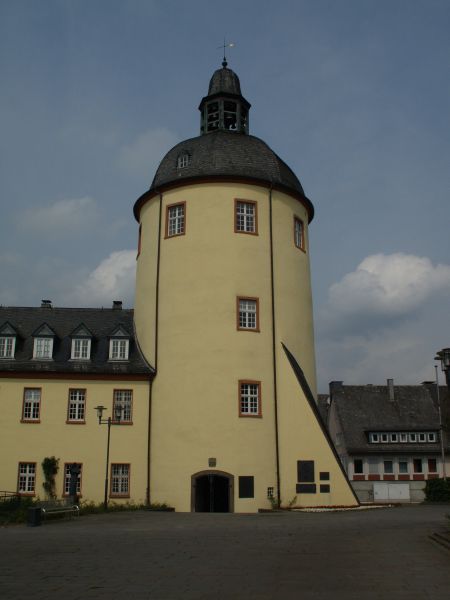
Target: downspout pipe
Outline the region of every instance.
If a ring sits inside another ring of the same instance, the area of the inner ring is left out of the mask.
[[[280,477],[279,435],[278,410],[277,381],[276,343],[275,308],[274,270],[273,237],[272,184],[269,190],[269,222],[270,244],[270,260],[271,282],[271,299],[272,321],[272,350],[273,372],[274,413],[275,427],[275,443],[276,465],[277,499],[277,506],[280,507],[281,502]]]
[[[159,194],[159,213],[158,236],[157,265],[156,281],[155,300],[155,324],[154,355],[154,368],[155,372],[149,383],[148,406],[147,458],[147,475],[146,498],[146,503],[149,507],[151,503],[151,479],[150,475],[151,465],[151,439],[152,417],[152,404],[153,380],[157,374],[158,352],[158,334],[159,312],[159,289],[160,267],[161,234],[162,204],[163,197],[161,191]]]

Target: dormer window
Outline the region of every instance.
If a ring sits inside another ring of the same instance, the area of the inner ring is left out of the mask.
[[[89,360],[91,355],[91,344],[92,334],[88,328],[82,324],[81,324],[72,332],[71,336],[72,340],[71,349],[71,360]]]
[[[177,167],[180,168],[184,168],[188,166],[190,161],[190,157],[188,153],[184,153],[180,155],[179,154],[177,161]]]
[[[109,351],[109,360],[114,361],[123,361],[128,360],[129,356],[129,348],[130,336],[123,326],[119,325],[112,333],[110,336]]]
[[[48,359],[52,358],[53,346],[53,338],[49,337],[35,337],[34,342],[34,347],[33,358],[44,359]]]
[[[71,358],[75,360],[80,359],[86,360],[90,358],[90,352],[91,340],[88,338],[76,338],[72,340],[72,347]]]
[[[0,359],[9,359],[14,358],[16,339],[17,334],[15,330],[9,323],[5,323],[0,329]]]
[[[53,347],[55,332],[45,323],[41,326],[32,334],[34,339],[33,356],[34,359],[45,360],[51,359],[53,355]]]
[[[15,337],[9,336],[2,336],[0,339],[0,358],[14,358],[15,341]]]
[[[109,356],[110,360],[128,360],[129,348],[129,339],[112,339],[110,342],[110,354]]]

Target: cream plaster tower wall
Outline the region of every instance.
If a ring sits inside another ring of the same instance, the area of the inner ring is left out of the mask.
[[[167,502],[179,510],[252,512],[270,506],[269,495],[284,504],[297,496],[296,505],[349,504],[357,503],[315,410],[315,364],[308,236],[308,226],[314,211],[294,173],[263,141],[248,134],[249,103],[241,95],[239,78],[224,64],[211,78],[208,95],[201,101],[201,136],[179,143],[162,160],[151,187],[135,204],[135,214],[141,226],[137,268],[135,324],[140,348],[156,372],[151,391],[150,454],[150,492],[152,502]]]

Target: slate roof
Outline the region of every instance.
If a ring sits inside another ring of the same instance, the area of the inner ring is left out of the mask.
[[[210,178],[240,180],[238,179],[260,181],[287,192],[294,192],[296,196],[301,196],[307,207],[309,214],[309,220],[313,219],[314,211],[312,203],[306,198],[299,180],[287,164],[263,141],[257,137],[241,133],[220,130],[183,141],[172,148],[162,160],[157,170],[150,188],[149,192],[156,191],[173,184],[193,182],[199,179]],[[178,156],[188,154],[190,158],[189,165],[179,169],[177,163]],[[137,212],[143,197],[135,203],[135,216]]]
[[[216,70],[210,80],[208,92],[208,96],[220,93],[227,93],[237,95],[241,95],[241,91],[239,78],[235,72],[225,66],[224,67]]]
[[[410,431],[439,431],[439,418],[435,385],[405,386],[394,386],[394,399],[390,401],[388,386],[367,385],[363,386],[351,386],[343,385],[331,391],[331,400],[334,405],[341,427],[344,443],[349,453],[408,454],[420,452],[435,453],[440,452],[440,443],[391,443],[387,444],[377,443],[369,443],[367,433],[389,431],[393,432]],[[447,387],[441,386],[440,395],[443,418],[447,432],[445,445],[450,448],[449,440],[450,422],[450,398]]]
[[[150,375],[155,371],[145,361],[134,339],[133,310],[96,308],[54,308],[32,307],[2,307],[0,309],[0,329],[5,322],[9,322],[17,331],[15,354],[14,359],[0,359],[0,375],[5,376],[9,373],[61,373],[127,375]],[[40,360],[32,359],[33,349],[33,333],[46,323],[55,333],[53,352],[53,360]],[[71,334],[82,324],[94,334],[91,344],[91,361],[71,360]],[[120,326],[130,334],[129,361],[109,361],[109,337]]]

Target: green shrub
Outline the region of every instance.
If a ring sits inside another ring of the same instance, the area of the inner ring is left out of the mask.
[[[0,502],[0,525],[7,525],[13,523],[23,523],[27,521],[27,514],[28,508],[33,506],[35,503],[32,498],[25,497],[21,497],[18,503],[16,498]]]
[[[425,496],[427,501],[434,502],[450,502],[450,478],[442,479],[435,479],[427,480],[425,488]]]

